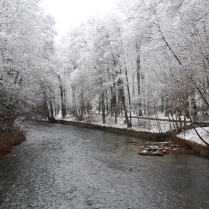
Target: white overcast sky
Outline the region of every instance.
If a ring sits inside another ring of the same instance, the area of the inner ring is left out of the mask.
[[[102,16],[109,12],[111,12],[112,9],[116,7],[116,2],[118,2],[118,0],[42,0],[41,6],[43,7],[46,13],[49,13],[54,16],[54,18],[57,24],[54,28],[58,31],[58,35],[61,35],[68,31],[70,27],[78,25],[83,22],[96,15],[100,15]]]

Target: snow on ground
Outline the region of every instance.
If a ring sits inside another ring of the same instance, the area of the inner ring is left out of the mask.
[[[56,120],[60,120],[64,118],[63,117],[61,111],[59,111],[59,115],[58,113],[55,117]]]
[[[155,132],[159,133],[162,132],[164,133],[170,130],[170,129],[173,125],[166,121],[160,121],[150,120],[144,119],[132,118],[132,128],[130,129],[141,131]],[[106,124],[103,124],[102,121],[102,116],[98,114],[92,114],[90,115],[86,115],[83,122],[90,122],[96,124],[98,124],[104,126],[110,126],[120,128],[127,128],[127,126],[124,122],[125,119],[124,116],[119,116],[117,119],[117,123],[115,123],[115,119],[114,116],[106,116]],[[76,117],[74,116],[72,116],[64,120],[72,121],[76,121]]]
[[[155,120],[143,119],[133,118],[132,121],[132,127],[131,129],[138,131],[144,131],[156,133],[165,133],[171,130],[175,129],[173,122]],[[124,122],[125,119],[124,116],[119,116],[117,119],[117,123],[115,123],[114,118],[114,116],[106,116],[106,124],[104,124],[100,121],[102,121],[102,116],[99,114],[89,114],[84,117],[84,121],[82,122],[89,122],[103,126],[108,126],[120,128],[127,128],[127,126]],[[190,129],[178,135],[176,135],[180,138],[188,140],[193,141],[202,145],[205,145],[197,135],[193,129]],[[202,136],[203,139],[209,143],[209,127],[204,127],[206,128],[197,128],[198,133]],[[71,121],[77,121],[76,117],[75,116],[71,116],[68,118],[64,120]],[[168,118],[162,115],[158,115],[159,120],[160,119],[168,119]],[[155,116],[151,117],[155,119]]]
[[[201,140],[196,133],[194,129],[190,129],[185,132],[183,132],[178,135],[176,135],[180,138],[192,141],[202,145],[205,145],[205,143],[201,141]],[[209,143],[209,127],[205,127],[203,128],[200,127],[196,128],[197,131],[204,140]]]

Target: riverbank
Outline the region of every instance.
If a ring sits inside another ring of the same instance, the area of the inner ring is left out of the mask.
[[[12,151],[12,147],[18,145],[26,139],[25,135],[23,131],[17,128],[11,128],[8,130],[4,130],[0,132],[0,157],[5,155],[11,152]]]
[[[209,158],[209,148],[201,145],[195,142],[190,141],[177,137],[175,134],[171,133],[156,133],[143,131],[139,131],[129,128],[112,127],[112,126],[96,124],[87,122],[70,121],[62,120],[58,120],[54,121],[61,124],[74,126],[93,129],[110,132],[120,134],[131,136],[141,139],[146,140],[149,142],[163,142],[170,141],[176,146],[180,147],[180,153],[199,154],[197,155],[203,156]]]

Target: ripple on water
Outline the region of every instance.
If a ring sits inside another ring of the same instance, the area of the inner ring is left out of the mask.
[[[110,133],[75,127],[59,125],[55,125],[45,126],[39,125],[35,127],[30,126],[27,135],[27,141],[15,148],[13,152],[9,155],[0,160],[0,208],[9,209],[35,208],[64,209],[117,208],[124,209],[130,208],[132,209],[147,208],[151,209],[162,208],[208,208],[209,204],[208,199],[209,189],[209,185],[204,182],[208,181],[209,162],[205,159],[192,156],[178,156],[172,155],[161,158],[139,156],[135,153],[127,151],[124,147],[124,142],[134,140],[126,136],[121,136]]]

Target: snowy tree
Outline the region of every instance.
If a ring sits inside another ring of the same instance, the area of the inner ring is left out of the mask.
[[[54,23],[52,18],[43,14],[41,10],[38,6],[38,1],[33,1],[27,2],[23,0],[13,0],[11,1],[5,0],[0,2],[1,13],[0,34],[0,55],[1,71],[0,69],[1,84],[3,93],[1,95],[1,118],[2,124],[11,125],[17,116],[31,113],[33,109],[37,111],[37,107],[43,100],[41,85],[44,82],[45,74],[50,71],[50,57],[54,50],[53,47],[53,41],[54,31],[52,27]]]

